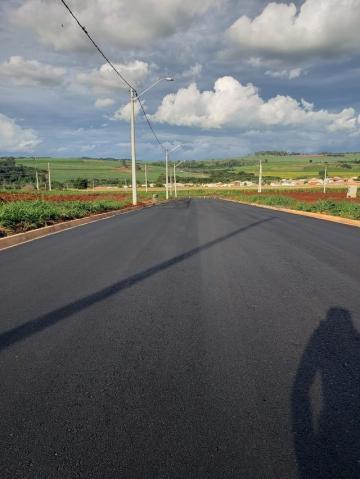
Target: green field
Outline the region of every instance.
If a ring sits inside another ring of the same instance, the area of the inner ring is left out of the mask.
[[[50,163],[52,181],[67,182],[65,181],[78,178],[97,179],[113,179],[123,183],[131,184],[131,166],[129,160],[125,163],[121,160],[107,160],[91,159],[69,158],[47,158],[25,159],[16,159],[16,164],[34,167],[36,166],[38,169],[47,170],[48,163]],[[154,165],[147,162],[147,176],[149,182],[156,182],[160,175],[165,174],[165,166]],[[137,180],[145,183],[145,163],[138,162]],[[179,170],[177,174],[179,178],[187,174]],[[202,176],[201,172],[193,172],[197,176]]]
[[[277,176],[285,179],[306,178],[318,177],[320,171],[327,167],[329,176],[337,176],[347,178],[355,176],[360,176],[360,154],[347,154],[344,156],[328,156],[324,155],[311,157],[306,155],[280,156],[265,155],[248,157],[244,160],[244,166],[235,168],[239,171],[244,171],[250,173],[258,173],[258,164],[260,157],[263,161],[263,169],[264,175],[273,176]],[[342,166],[346,163],[347,167]],[[358,160],[358,163],[353,162]]]
[[[279,156],[268,154],[236,158],[224,160],[190,161],[178,168],[178,178],[184,177],[205,178],[209,177],[209,171],[228,171],[258,174],[259,159],[263,160],[263,176],[272,176],[287,179],[319,177],[319,173],[327,166],[329,176],[350,177],[360,176],[360,153],[358,154],[348,154],[336,156],[330,155],[297,155]],[[16,159],[16,164],[21,164],[27,166],[35,166],[46,171],[48,162],[51,166],[52,179],[61,182],[77,178],[98,179],[112,179],[130,183],[131,175],[130,161],[69,158],[49,158],[25,159]],[[149,182],[155,182],[164,171],[164,165],[148,163],[147,165]],[[137,178],[140,182],[145,182],[145,170],[143,162],[138,162]]]

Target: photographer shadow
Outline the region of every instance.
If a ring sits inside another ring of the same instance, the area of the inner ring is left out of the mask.
[[[345,308],[331,308],[328,312],[326,318],[314,332],[303,354],[297,371],[292,394],[292,420],[295,449],[300,479],[339,479],[343,478],[350,479],[360,478],[360,336],[353,325],[351,315]],[[317,404],[321,402],[320,413],[317,422],[312,405],[312,395],[311,390],[318,374],[321,382],[322,402],[319,393],[314,399]]]

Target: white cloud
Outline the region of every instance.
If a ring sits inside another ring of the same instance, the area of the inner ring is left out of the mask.
[[[227,30],[227,36],[233,44],[243,50],[253,51],[263,55],[285,56],[292,55],[309,55],[332,56],[352,52],[359,53],[360,31],[359,27],[360,21],[360,0],[305,0],[299,11],[294,3],[287,4],[270,2],[264,9],[260,15],[253,19],[243,15]]]
[[[182,77],[187,78],[196,79],[200,77],[203,68],[201,64],[200,63],[196,63],[187,70],[182,73]]]
[[[302,68],[292,68],[294,69],[273,70],[267,70],[264,74],[275,78],[285,78],[290,80],[295,79],[300,77],[303,72]]]
[[[14,119],[10,118],[5,115],[0,113],[0,147],[1,151],[15,152],[30,151],[34,149],[41,141],[32,129],[25,129],[19,126]]]
[[[99,69],[93,69],[92,71],[84,73],[79,73],[76,77],[77,82],[81,84],[90,86],[97,90],[108,90],[108,91],[128,88],[121,80],[108,63],[102,65]],[[115,66],[130,84],[136,87],[138,85],[149,75],[149,65],[142,61],[136,60],[125,64],[119,64],[121,63],[114,64]]]
[[[110,107],[114,105],[115,103],[115,101],[113,99],[109,98],[100,98],[95,101],[95,107],[101,109]]]
[[[326,110],[315,110],[313,105],[305,101],[300,102],[288,96],[278,95],[266,101],[259,95],[259,91],[253,84],[243,85],[231,76],[219,78],[215,83],[214,90],[201,92],[193,82],[189,87],[180,89],[177,93],[165,96],[157,111],[152,118],[156,121],[181,126],[189,126],[210,129],[217,129],[228,127],[242,129],[284,127],[298,127],[304,130],[335,131],[354,131],[359,128],[359,122],[353,108],[347,108],[337,113],[333,113]]]
[[[186,29],[202,14],[211,6],[218,6],[223,0],[131,0],[73,0],[70,5],[80,20],[96,38],[101,38],[105,44],[111,44],[119,48],[133,48],[146,47],[154,40],[170,36],[177,31]],[[64,7],[60,2],[53,2],[46,0],[23,0],[21,6],[13,11],[12,18],[17,25],[31,28],[42,43],[53,46],[57,50],[63,50],[68,51],[90,49],[91,45]]]
[[[131,109],[131,104],[130,102],[125,105],[122,106],[116,111],[111,119],[114,120],[120,120],[129,122],[131,117],[131,112],[130,107]],[[135,105],[135,113],[136,117],[139,114],[140,110],[140,106],[138,102],[136,102]],[[143,106],[146,111],[146,107],[143,100],[142,102]]]
[[[7,62],[0,63],[0,81],[5,82],[9,82],[14,85],[29,86],[45,85],[46,86],[54,86],[64,83],[65,68],[55,67],[41,63],[35,60],[27,60],[20,56],[11,56]]]

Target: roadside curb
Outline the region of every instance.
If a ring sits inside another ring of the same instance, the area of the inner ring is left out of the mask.
[[[52,225],[5,237],[0,239],[0,251],[38,239],[64,231],[88,224],[99,221],[111,218],[115,216],[132,212],[155,206],[157,204],[142,204],[144,205],[126,207],[122,209],[107,212],[67,221],[62,222]]]
[[[221,199],[219,200],[235,203],[267,209],[302,216],[333,222],[346,225],[360,228],[360,220],[355,220],[336,216],[319,213],[308,212],[297,210],[290,209],[252,203],[218,197],[203,197],[206,198],[210,198]]]

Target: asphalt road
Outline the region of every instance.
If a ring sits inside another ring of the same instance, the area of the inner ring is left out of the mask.
[[[0,252],[0,447],[0,478],[228,478],[263,479],[360,478],[360,269],[360,229],[262,209],[213,200],[186,200],[101,221]]]

